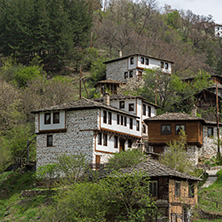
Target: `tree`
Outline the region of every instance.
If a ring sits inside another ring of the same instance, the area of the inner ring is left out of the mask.
[[[155,205],[152,201],[149,195],[149,180],[148,176],[141,172],[136,171],[129,174],[124,174],[120,172],[115,172],[102,181],[104,185],[108,190],[107,200],[109,203],[109,210],[108,214],[113,218],[114,218],[118,221],[146,221],[145,218],[147,216],[151,216],[154,209],[155,209]]]
[[[181,172],[186,172],[184,173],[192,174],[192,173],[194,169],[194,164],[190,161],[188,157],[188,153],[186,151],[186,136],[184,131],[181,131],[180,134],[179,139],[169,143],[168,146],[168,150],[162,154],[161,159],[160,157],[160,162],[165,165],[170,167]]]
[[[0,37],[1,41],[0,52],[5,56],[13,55],[17,60],[24,64],[28,64],[33,57],[37,55],[42,59],[46,70],[54,71],[59,70],[73,59],[79,59],[79,48],[84,48],[89,38],[89,33],[91,25],[91,15],[84,1],[72,0],[71,1],[65,0],[39,0],[35,1],[29,0],[22,0],[10,1],[0,0]]]
[[[144,153],[138,150],[127,150],[127,151],[116,153],[108,160],[108,166],[109,168],[114,170],[118,170],[122,168],[129,167],[137,164],[140,162],[144,161],[146,157]]]

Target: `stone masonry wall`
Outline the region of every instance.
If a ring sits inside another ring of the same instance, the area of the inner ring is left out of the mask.
[[[202,158],[210,158],[217,155],[217,148],[218,150],[217,143],[217,128],[215,125],[213,128],[213,137],[208,137],[208,126],[203,126],[203,145],[200,150],[199,155]],[[222,152],[222,148],[220,148],[220,152]],[[221,134],[221,128],[220,130],[220,136]],[[210,127],[212,127],[211,125]],[[221,139],[221,136],[220,137]]]
[[[106,64],[106,79],[110,79],[120,81],[126,82],[126,79],[124,79],[124,72],[127,72],[128,71],[127,64],[128,60],[126,59],[122,59],[124,60],[121,60],[111,63]]]
[[[37,134],[37,168],[40,166],[55,162],[57,157],[62,154],[75,154],[80,153],[86,154],[88,161],[92,162],[93,158],[94,136],[94,130],[98,130],[98,123],[97,118],[100,110],[96,109],[91,110],[69,111],[67,113],[67,132],[61,133],[53,133]],[[47,135],[53,135],[53,147],[47,147],[46,145]]]

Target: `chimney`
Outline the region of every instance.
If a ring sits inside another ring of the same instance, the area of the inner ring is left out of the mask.
[[[123,57],[122,56],[122,50],[119,50],[119,58]]]
[[[110,98],[109,93],[106,92],[104,98],[103,97],[103,101],[106,105],[110,105]]]
[[[191,112],[191,115],[196,117],[197,115],[197,109],[196,105],[193,105]]]

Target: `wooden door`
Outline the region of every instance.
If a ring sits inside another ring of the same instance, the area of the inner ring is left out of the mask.
[[[121,138],[119,140],[120,145],[119,150],[120,151],[125,151],[125,141],[127,141]]]
[[[99,170],[100,168],[100,156],[98,155],[96,155],[96,170]]]

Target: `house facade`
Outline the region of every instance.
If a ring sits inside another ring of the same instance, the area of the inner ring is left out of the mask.
[[[90,164],[100,164],[107,163],[109,157],[114,153],[126,150],[130,148],[136,147],[137,142],[142,140],[141,114],[142,99],[133,99],[125,100],[125,104],[130,110],[117,108],[111,105],[109,96],[105,96],[101,102],[98,102],[94,100],[82,99],[74,102],[46,108],[34,111],[35,117],[35,132],[37,135],[37,167],[51,163],[56,162],[57,157],[62,154],[74,154],[81,153],[86,155],[87,159]],[[155,107],[151,107],[151,115],[155,114]],[[148,111],[144,114],[148,115]]]
[[[155,153],[160,154],[164,152],[168,149],[168,144],[179,139],[180,134],[180,130],[185,131],[186,137],[187,149],[187,153],[190,159],[197,165],[199,159],[204,158],[210,158],[217,155],[218,147],[216,143],[217,139],[217,124],[214,122],[210,122],[198,117],[189,115],[184,113],[167,113],[159,116],[153,117],[145,120],[145,122],[148,126],[148,139],[149,147],[147,151]]]
[[[131,78],[142,79],[142,77],[144,73],[144,69],[160,69],[163,73],[170,74],[172,73],[172,66],[173,62],[152,57],[139,54],[133,54],[135,55],[131,55],[123,57],[122,57],[105,62],[106,66],[106,79],[110,79],[123,82],[127,82],[127,80]]]
[[[193,207],[198,204],[197,189],[198,182],[200,179],[177,171],[166,166],[152,159],[148,159],[147,161],[140,163],[135,166],[128,168],[122,169],[122,172],[129,174],[138,171],[143,172],[149,176],[150,180],[150,195],[155,202],[158,210],[158,214],[160,215],[161,221],[176,221],[180,222],[191,221],[191,215]]]

